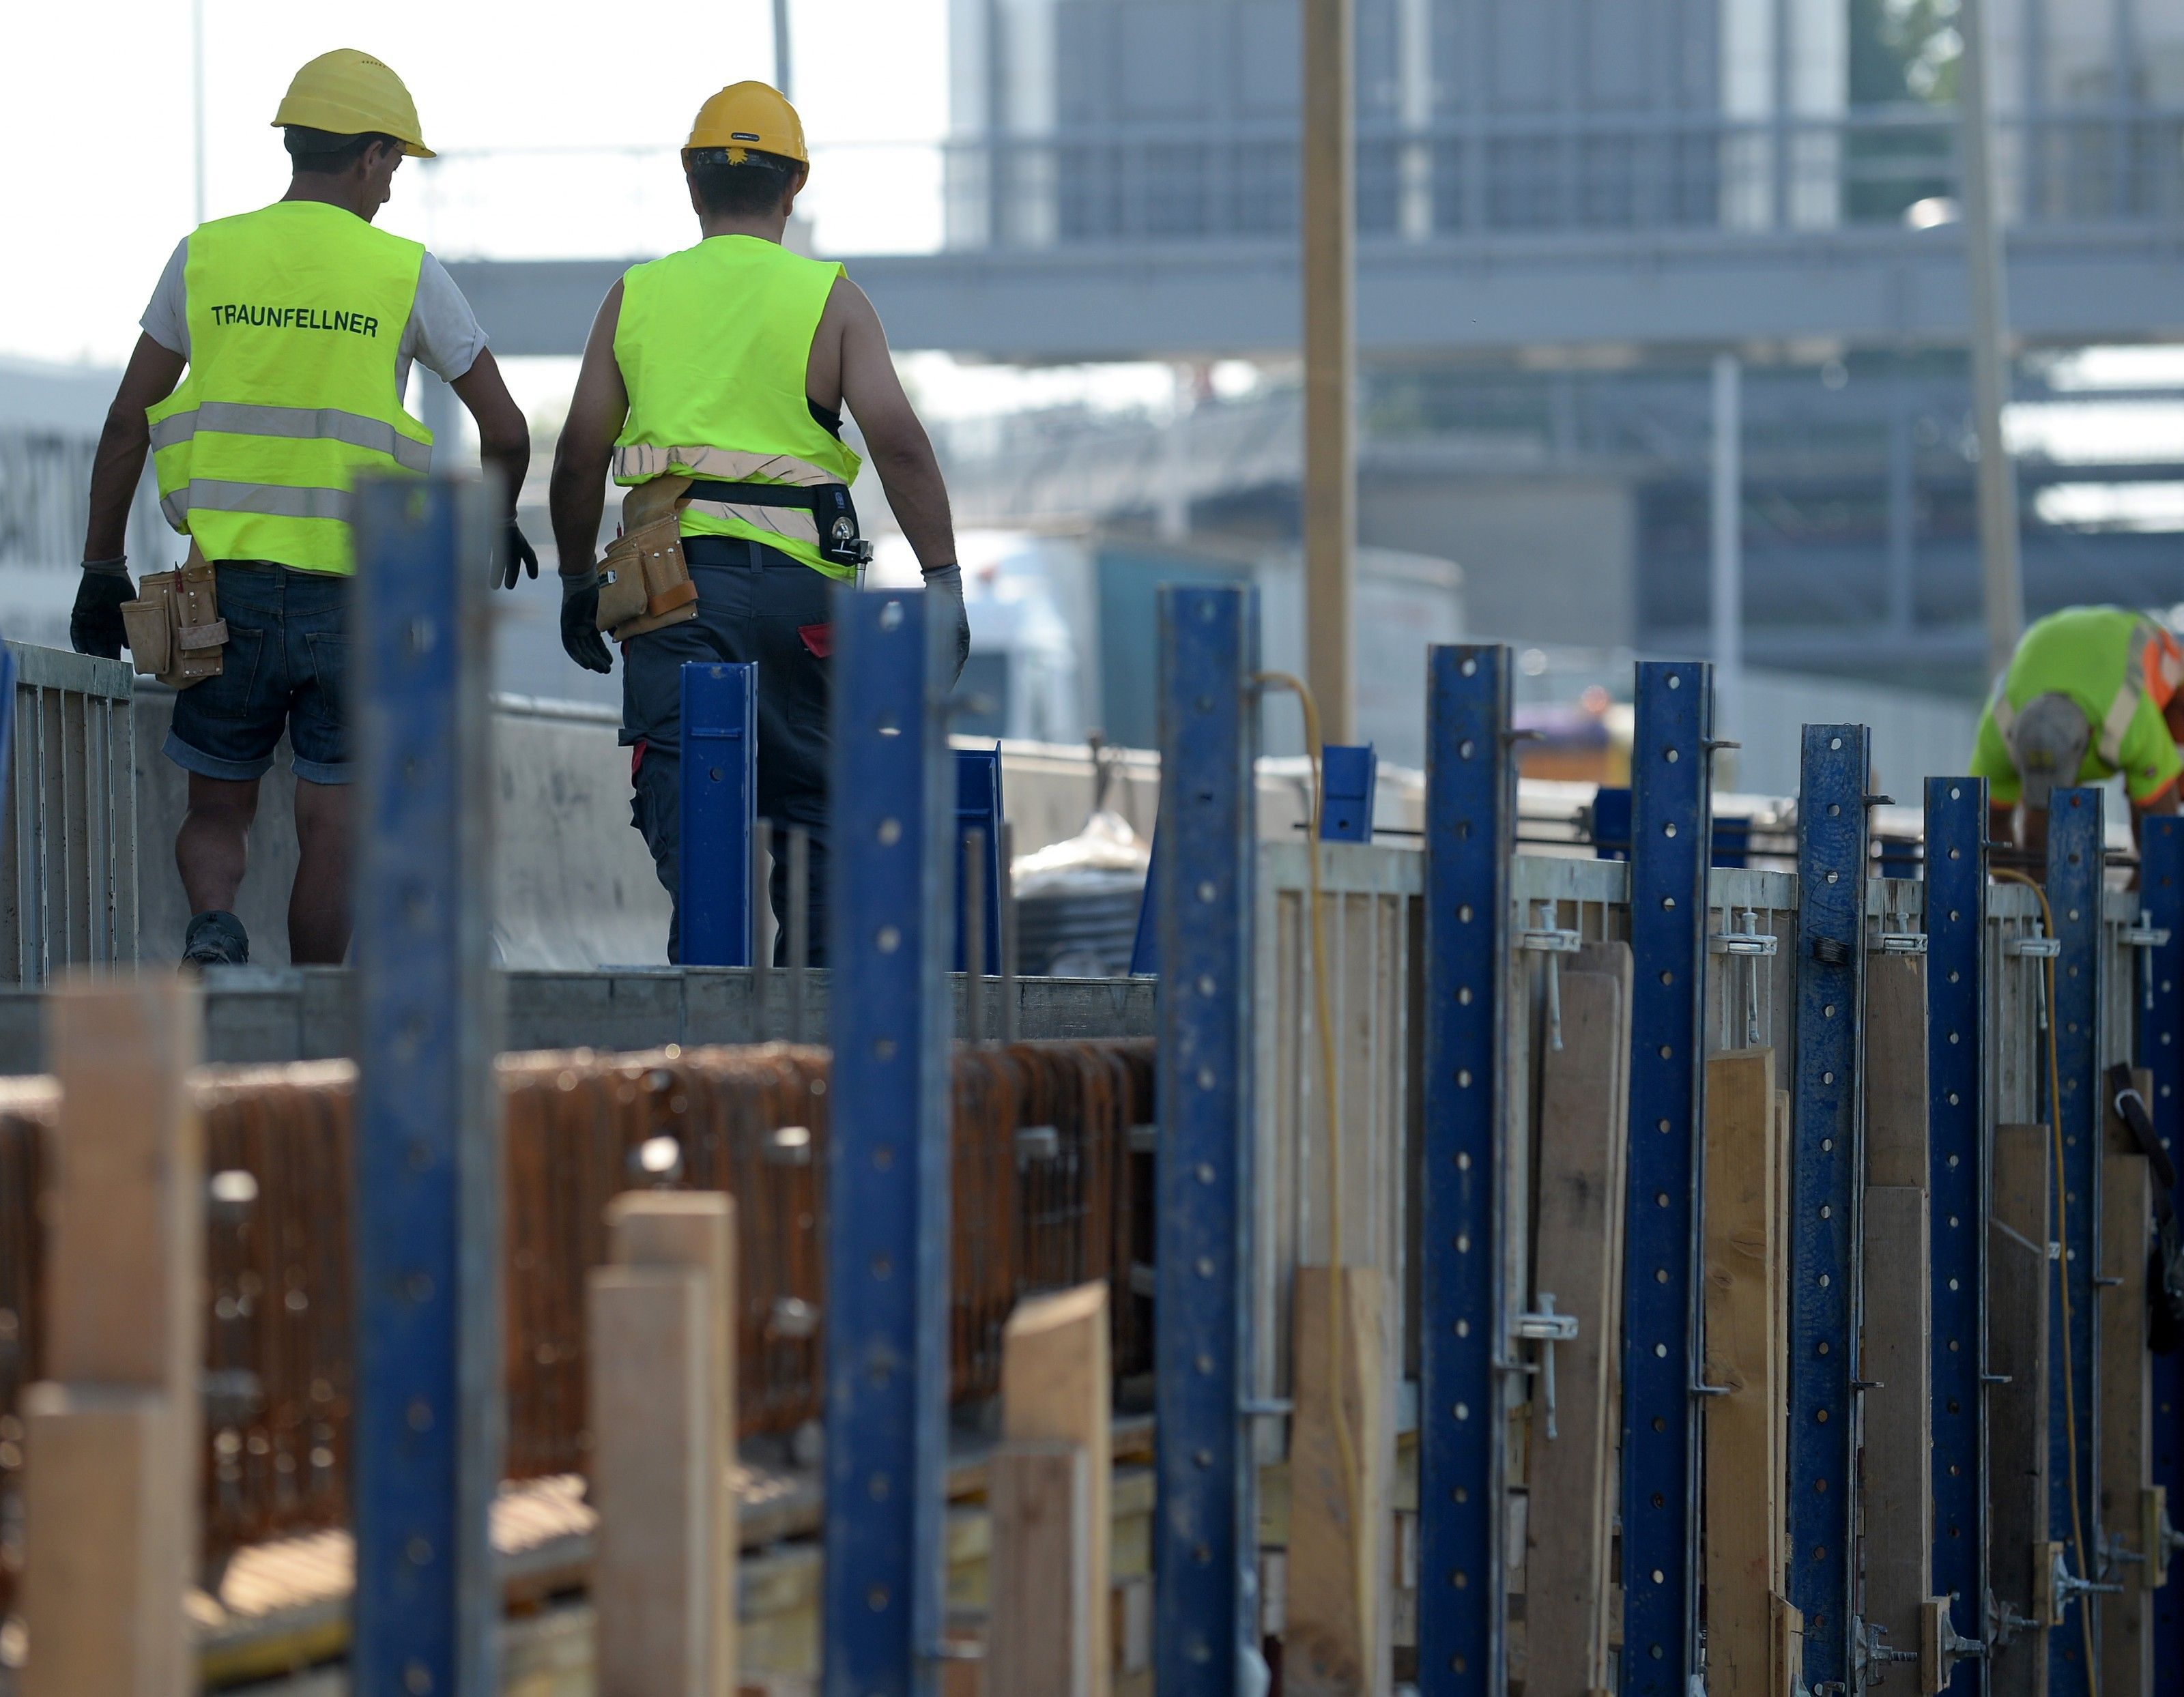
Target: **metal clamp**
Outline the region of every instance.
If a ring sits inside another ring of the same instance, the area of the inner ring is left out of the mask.
[[[2137,960],[2144,1009],[2153,1010],[2153,950],[2168,944],[2171,932],[2166,928],[2153,926],[2151,909],[2141,908],[2137,925],[2126,927],[2119,935],[2123,945],[2141,951]]]
[[[1757,910],[1747,908],[1739,916],[1743,929],[1734,932],[1726,930],[1710,935],[1708,940],[1708,953],[1745,960],[1745,1044],[1756,1046],[1761,1040],[1758,1014],[1758,959],[1776,956],[1780,939],[1773,934],[1759,931]]]
[[[1580,1324],[1577,1316],[1559,1314],[1556,1310],[1553,1294],[1541,1291],[1539,1294],[1540,1310],[1518,1315],[1514,1335],[1518,1340],[1535,1342],[1542,1345],[1540,1368],[1546,1408],[1546,1436],[1550,1442],[1557,1438],[1554,1344],[1577,1339]]]
[[[1551,1047],[1558,1052],[1563,1049],[1559,999],[1558,955],[1578,953],[1583,942],[1580,931],[1559,928],[1555,923],[1555,903],[1549,901],[1539,902],[1536,926],[1518,932],[1517,945],[1525,951],[1543,953],[1548,955],[1546,988]]]
[[[1964,1637],[1954,1628],[1952,1610],[1960,1594],[1953,1592],[1945,1596],[1929,1599],[1921,1612],[1921,1641],[1919,1661],[1923,1663],[1923,1686],[1929,1690],[1947,1689],[1954,1666],[1960,1661],[1987,1658],[1991,1648],[1985,1639]]]
[[[2051,960],[2059,958],[2061,952],[2061,938],[2045,935],[2043,921],[2035,919],[2031,935],[2010,939],[2005,943],[2004,954],[2031,960]],[[2044,1032],[2049,1027],[2045,972],[2035,971],[2034,980],[2036,1029]]]
[[[1878,935],[1876,952],[1887,955],[1921,956],[1927,953],[1928,941],[1925,933],[1911,930],[1908,911],[1900,911],[1893,915],[1899,929],[1894,931],[1883,931]]]

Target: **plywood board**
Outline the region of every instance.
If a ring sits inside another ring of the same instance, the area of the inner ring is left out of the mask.
[[[2005,1124],[1996,1127],[1988,1255],[1988,1371],[2000,1381],[1990,1386],[1987,1402],[1990,1455],[1990,1582],[1999,1604],[2025,1619],[2037,1618],[2036,1551],[2048,1538],[2048,1218],[2052,1186],[2048,1128],[2042,1125]],[[2022,1628],[1994,1650],[1991,1668],[1993,1697],[2044,1697],[2048,1685],[2047,1633]]]
[[[1915,1651],[1921,1643],[1923,1612],[1931,1594],[1932,1507],[1928,1192],[1923,1188],[1880,1184],[1865,1191],[1863,1376],[1872,1383],[1862,1399],[1865,1619],[1883,1627],[1889,1649]]]
[[[1927,1049],[1925,957],[1914,955],[1875,955],[1867,965],[1865,1060],[1867,1184],[1925,1189],[1928,1184]]]
[[[997,1448],[988,1461],[989,1506],[992,1519],[991,1613],[985,1672],[987,1691],[1017,1697],[1091,1697],[1095,1639],[1109,1636],[1105,1599],[1096,1616],[1089,1577],[1092,1532],[1089,1468],[1084,1450],[1075,1444],[1010,1439]]]
[[[2115,1283],[2100,1293],[2098,1368],[2100,1382],[2100,1427],[2098,1444],[2101,1507],[2098,1520],[2109,1538],[2150,1558],[2141,1528],[2145,1494],[2153,1487],[2151,1357],[2148,1349],[2148,1263],[2153,1223],[2153,1179],[2146,1156],[2109,1152],[2102,1160],[2101,1271]],[[2118,1562],[2111,1577],[2124,1587],[2120,1594],[2100,1599],[2100,1689],[2109,1694],[2151,1693],[2153,1673],[2153,1601],[2149,1561]]]

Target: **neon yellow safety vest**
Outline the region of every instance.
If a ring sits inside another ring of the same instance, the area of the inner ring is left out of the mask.
[[[415,299],[424,248],[377,229],[348,211],[318,202],[285,202],[202,225],[190,236],[184,273],[190,369],[174,394],[147,411],[163,510],[173,526],[194,537],[207,559],[261,559],[301,570],[348,575],[354,570],[348,494],[359,475],[422,474],[430,470],[432,433],[404,410],[396,387],[398,348]]]
[[[760,237],[720,236],[626,272],[614,351],[631,403],[613,460],[616,481],[635,485],[664,475],[804,487],[853,483],[862,461],[811,415],[805,387],[811,344],[840,265],[809,259]],[[855,570],[822,558],[815,517],[807,510],[693,499],[682,513],[682,535],[740,537],[766,544],[833,578],[851,578]]]

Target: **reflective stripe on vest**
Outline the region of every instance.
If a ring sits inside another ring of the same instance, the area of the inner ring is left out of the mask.
[[[298,570],[346,574],[354,570],[348,493],[359,477],[421,475],[431,468],[431,432],[404,410],[395,385],[402,338],[415,304],[424,248],[338,208],[316,202],[284,202],[200,226],[189,239],[183,275],[190,361],[183,382],[147,413],[163,513],[211,559],[259,559]]]
[[[431,470],[432,445],[404,437],[387,421],[333,408],[315,409],[239,403],[203,402],[191,409],[164,417],[151,429],[151,444],[155,452],[194,438],[199,431],[294,440],[330,441],[389,455],[402,469],[424,475]]]
[[[705,447],[660,447],[636,443],[615,449],[612,474],[618,482],[635,483],[671,474],[727,481],[764,481],[800,487],[815,487],[845,481],[836,473],[791,455],[749,453]]]

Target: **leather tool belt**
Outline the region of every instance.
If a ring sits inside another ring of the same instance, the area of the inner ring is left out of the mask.
[[[690,478],[667,475],[634,487],[624,498],[622,532],[610,547],[601,564],[597,627],[620,642],[697,617],[697,589],[691,581],[680,537],[679,514],[689,499]]]
[[[139,585],[139,598],[122,604],[121,611],[135,672],[153,676],[179,691],[222,672],[229,629],[217,610],[214,571],[193,538],[185,564],[178,570],[146,576]]]
[[[801,485],[699,479],[689,483],[688,498],[730,505],[767,507],[808,511],[813,518],[820,554],[832,565],[861,569],[872,559],[872,543],[862,538],[849,487],[838,483]]]

